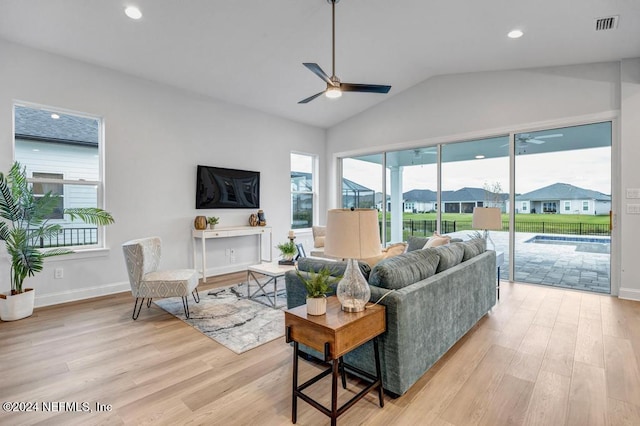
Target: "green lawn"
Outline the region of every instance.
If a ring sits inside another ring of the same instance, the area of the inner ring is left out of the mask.
[[[588,215],[533,214],[517,214],[515,218],[515,232],[554,234],[595,235],[605,236],[610,235],[608,215],[600,215],[596,216]],[[403,218],[404,223],[403,232],[405,239],[409,235],[431,236],[436,228],[436,213],[426,213],[422,214],[404,213]],[[443,213],[442,217],[441,232],[446,233],[461,231],[472,230],[472,214],[457,214]],[[508,231],[508,222],[509,218],[507,214],[502,214],[503,231]],[[390,221],[388,218],[387,227],[388,236],[390,234]]]

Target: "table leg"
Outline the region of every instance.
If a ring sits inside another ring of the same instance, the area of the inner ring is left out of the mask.
[[[204,232],[201,239],[202,243],[202,272],[203,284],[206,284],[206,240],[204,237]]]
[[[294,341],[293,344],[293,369],[292,392],[292,423],[296,424],[297,420],[297,399],[298,377],[298,342]]]
[[[337,399],[339,368],[339,359],[334,359],[332,362],[332,385],[331,408],[331,425],[336,426],[337,420],[337,416],[338,406],[337,402],[338,398]]]
[[[498,266],[497,271],[497,298],[499,301],[500,297],[500,266]]]
[[[375,356],[376,374],[378,378],[379,382],[378,392],[379,396],[379,403],[380,407],[384,407],[384,406],[382,379],[379,352],[378,339],[376,336],[373,340]]]
[[[345,389],[347,388],[346,383],[346,374],[344,366],[344,362],[343,357],[340,357],[339,360],[339,367],[341,372],[341,376],[343,389]]]

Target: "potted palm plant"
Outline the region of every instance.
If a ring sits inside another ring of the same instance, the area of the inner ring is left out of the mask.
[[[0,240],[4,241],[11,263],[11,292],[0,295],[0,318],[4,321],[16,320],[30,316],[33,312],[35,290],[22,287],[26,278],[42,271],[45,258],[74,252],[67,248],[38,249],[41,239],[46,240],[58,234],[62,228],[59,224],[49,223],[48,218],[56,206],[58,196],[51,193],[36,197],[27,179],[26,171],[16,161],[7,174],[0,173],[0,235]],[[71,220],[80,219],[89,224],[101,226],[111,224],[114,220],[110,213],[98,208],[71,208],[63,211]]]
[[[301,274],[299,270],[296,270],[296,274],[305,286],[307,293],[307,297],[306,301],[307,311],[308,315],[325,315],[327,303],[326,294],[332,291],[331,285],[341,279],[341,277],[333,277],[330,270],[325,267],[316,273],[312,269],[309,273],[308,277]]]

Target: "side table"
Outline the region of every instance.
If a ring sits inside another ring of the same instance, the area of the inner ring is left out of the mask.
[[[370,306],[362,312],[355,313],[343,312],[337,297],[327,297],[327,311],[325,315],[315,316],[307,315],[306,304],[285,311],[286,342],[293,342],[292,422],[297,423],[297,398],[301,399],[331,418],[331,426],[336,425],[337,418],[373,389],[378,389],[379,403],[380,407],[384,407],[382,380],[377,337],[386,330],[385,315],[385,307],[381,305]],[[299,342],[324,354],[324,362],[331,361],[331,367],[298,386],[298,372]],[[376,377],[344,362],[342,357],[347,353],[370,340],[373,340]],[[339,408],[337,402],[337,389],[338,377],[341,376],[343,388],[346,388],[346,371],[350,371],[365,379],[368,385]],[[325,407],[307,395],[302,391],[330,374],[332,375],[331,399],[331,408]]]

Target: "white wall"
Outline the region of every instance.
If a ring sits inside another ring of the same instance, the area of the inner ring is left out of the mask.
[[[621,101],[620,136],[622,141],[620,153],[620,159],[622,172],[621,181],[621,189],[622,207],[618,216],[622,231],[622,238],[620,262],[621,280],[620,296],[640,301],[640,264],[638,260],[638,241],[640,241],[640,215],[626,213],[626,204],[640,204],[640,200],[627,199],[625,195],[627,188],[640,188],[640,142],[640,58],[621,61]]]
[[[547,125],[568,125],[605,117],[615,117],[619,111],[621,155],[617,147],[617,127],[614,131],[613,180],[614,211],[621,219],[613,233],[624,255],[619,256],[616,247],[612,247],[612,291],[623,297],[640,299],[640,265],[635,261],[637,243],[640,239],[640,216],[620,213],[620,186],[640,188],[640,173],[636,166],[640,161],[640,86],[640,62],[636,59],[621,62],[577,65],[572,66],[440,76],[429,79],[330,129],[327,135],[327,155],[332,158],[347,155],[370,153],[390,148],[405,149],[444,142],[478,138],[513,131],[522,131]],[[335,188],[335,166],[330,164],[328,188]],[[327,200],[330,208],[337,204],[337,196],[333,193]]]
[[[16,99],[105,117],[105,157],[106,207],[115,217],[116,223],[107,229],[108,251],[97,256],[81,259],[53,257],[39,276],[28,278],[27,286],[36,288],[38,306],[128,289],[126,270],[120,244],[129,239],[158,234],[163,240],[162,268],[184,268],[192,265],[192,242],[189,234],[196,214],[221,216],[221,226],[242,225],[247,223],[251,210],[195,210],[195,165],[201,164],[261,171],[261,203],[269,225],[274,226],[274,244],[285,240],[290,226],[290,151],[318,154],[324,164],[325,130],[296,123],[242,107],[213,100],[102,68],[24,47],[0,39],[0,170],[7,171],[13,161],[12,104]],[[246,238],[208,242],[210,273],[229,269],[229,258],[224,256],[224,248],[235,248],[237,264],[256,262],[255,237]],[[4,248],[0,260],[0,292],[9,290],[8,264]],[[64,267],[64,279],[53,279],[54,267]]]

